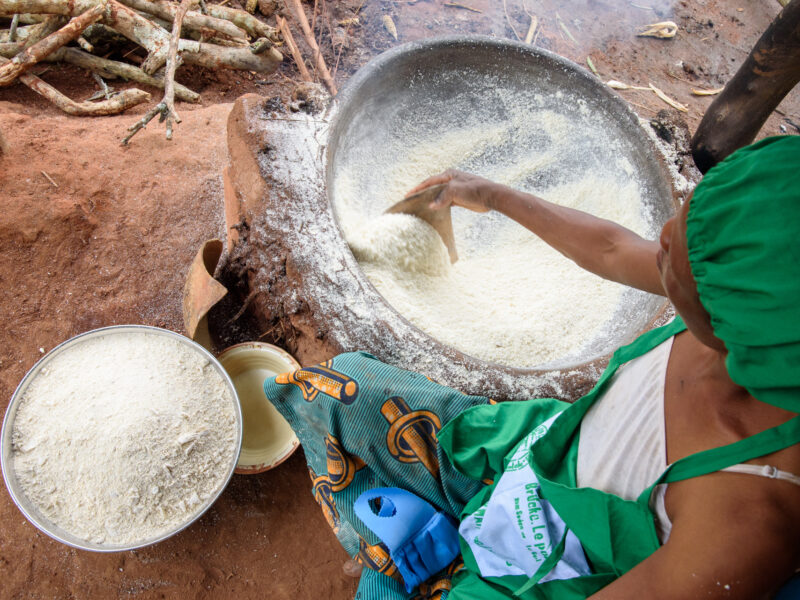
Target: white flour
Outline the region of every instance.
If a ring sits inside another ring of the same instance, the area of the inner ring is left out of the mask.
[[[344,235],[365,274],[394,308],[427,334],[473,357],[510,366],[531,367],[578,352],[586,342],[597,338],[621,301],[623,287],[585,272],[522,227],[498,213],[478,214],[457,207],[453,211],[455,237],[460,259],[451,268],[444,245],[430,226],[414,217],[380,214],[422,180],[453,166],[622,224],[644,236],[650,231],[640,203],[642,192],[628,160],[614,155],[601,128],[591,126],[589,114],[578,104],[570,116],[529,106],[508,106],[510,117],[418,140],[415,145],[403,140],[405,150],[386,149],[391,158],[363,156],[351,161],[335,175],[334,201]],[[595,156],[589,155],[580,169],[562,167],[575,162],[574,132],[582,134],[582,147],[603,149]]]
[[[35,503],[41,514],[66,532],[95,544],[130,545],[152,539],[189,520],[223,484],[235,455],[237,439],[235,401],[218,370],[200,354],[167,336],[143,332],[119,332],[80,342],[55,357],[29,385],[16,414],[12,439],[15,473],[26,496]]]

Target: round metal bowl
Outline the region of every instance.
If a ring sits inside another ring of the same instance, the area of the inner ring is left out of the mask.
[[[656,239],[664,222],[675,212],[677,192],[657,146],[629,105],[593,75],[569,60],[536,47],[512,41],[478,36],[434,38],[400,46],[373,59],[354,76],[336,99],[327,149],[326,184],[339,226],[344,226],[337,202],[340,172],[356,173],[356,184],[349,183],[347,192],[360,198],[360,213],[376,217],[388,206],[374,206],[400,160],[411,153],[415,143],[431,141],[443,133],[465,130],[465,126],[488,127],[488,121],[504,122],[518,105],[532,104],[529,115],[546,109],[564,116],[571,123],[566,134],[575,150],[535,174],[541,180],[558,180],[566,174],[581,173],[589,167],[614,169],[615,159],[624,159],[631,168],[630,173],[617,171],[622,178],[636,179],[641,191],[641,208],[648,226],[644,235]],[[505,365],[522,371],[572,369],[605,356],[649,327],[665,305],[664,298],[627,288],[603,331],[577,352],[535,365]],[[507,143],[491,148],[489,160],[498,165],[517,158],[515,146]],[[491,236],[491,220],[462,210],[457,216],[481,221],[480,226]],[[539,142],[535,131],[530,131],[530,144]],[[589,126],[603,133],[590,137]]]
[[[229,375],[214,356],[203,347],[186,337],[165,329],[138,325],[121,325],[97,329],[81,334],[66,341],[51,350],[30,369],[15,390],[6,412],[0,436],[1,449],[0,458],[4,481],[13,501],[29,521],[41,531],[56,540],[75,548],[99,552],[114,552],[131,550],[163,541],[186,528],[198,519],[214,502],[225,488],[234,472],[242,445],[242,415],[235,387]],[[42,515],[35,504],[26,497],[16,477],[12,453],[12,438],[15,418],[21,399],[34,379],[56,356],[86,341],[99,337],[130,332],[143,332],[148,334],[169,337],[192,349],[209,361],[224,380],[233,398],[236,424],[236,447],[231,464],[227,468],[218,489],[187,518],[185,522],[171,530],[151,539],[145,539],[131,545],[99,544],[82,539],[56,526]]]

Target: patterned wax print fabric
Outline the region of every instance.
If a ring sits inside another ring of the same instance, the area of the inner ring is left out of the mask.
[[[728,350],[726,365],[731,379],[761,401],[795,412],[800,412],[800,176],[800,136],[772,137],[738,150],[710,170],[693,192],[687,218],[687,240],[691,267],[701,301],[710,316],[714,332]]]
[[[402,581],[385,545],[355,516],[354,503],[362,493],[375,488],[396,487],[412,492],[445,513],[457,519],[466,503],[481,489],[491,482],[470,479],[455,470],[439,446],[438,434],[445,424],[464,412],[486,408],[497,409],[500,415],[486,419],[486,428],[474,430],[473,444],[492,443],[493,420],[513,411],[514,407],[525,403],[496,404],[487,398],[466,395],[456,390],[439,385],[422,375],[386,365],[368,354],[359,352],[340,355],[318,366],[304,368],[269,379],[264,384],[265,395],[291,425],[301,441],[308,465],[312,492],[332,529],[347,552],[364,566],[356,598],[360,600],[445,600],[451,587],[451,578],[463,565],[460,557],[409,594],[405,592]],[[519,434],[502,443],[514,445],[538,424],[508,416],[506,420],[515,422]],[[553,415],[553,403],[543,402],[543,420]],[[560,411],[567,404],[552,400]]]

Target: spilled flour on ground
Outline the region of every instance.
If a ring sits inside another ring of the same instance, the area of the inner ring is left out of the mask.
[[[61,351],[32,381],[17,410],[12,437],[13,464],[20,487],[45,518],[72,535],[97,544],[132,545],[157,537],[190,520],[224,484],[237,449],[235,400],[221,374],[205,357],[175,339],[151,333],[121,332],[85,340]]]
[[[436,339],[474,357],[510,366],[530,367],[580,352],[585,344],[601,335],[621,301],[624,287],[585,272],[522,227],[499,213],[478,214],[459,208],[453,208],[454,233],[460,260],[451,267],[444,244],[430,225],[412,216],[380,214],[422,180],[452,166],[619,223],[645,236],[653,233],[640,202],[642,191],[629,161],[616,152],[600,126],[591,126],[591,115],[577,102],[570,117],[553,110],[508,102],[503,119],[487,120],[478,126],[451,130],[445,135],[421,136],[408,144],[409,133],[397,132],[397,148],[387,148],[385,156],[357,156],[336,172],[333,199],[343,233],[363,271],[388,302],[412,323]],[[576,132],[581,132],[580,149],[575,149]]]

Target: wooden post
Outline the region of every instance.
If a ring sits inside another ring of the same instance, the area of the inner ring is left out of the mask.
[[[740,68],[721,93],[708,108],[691,142],[692,153],[697,167],[704,173],[737,149],[752,142],[765,121],[786,95],[800,80],[800,0],[792,0],[781,12],[766,30]]]

